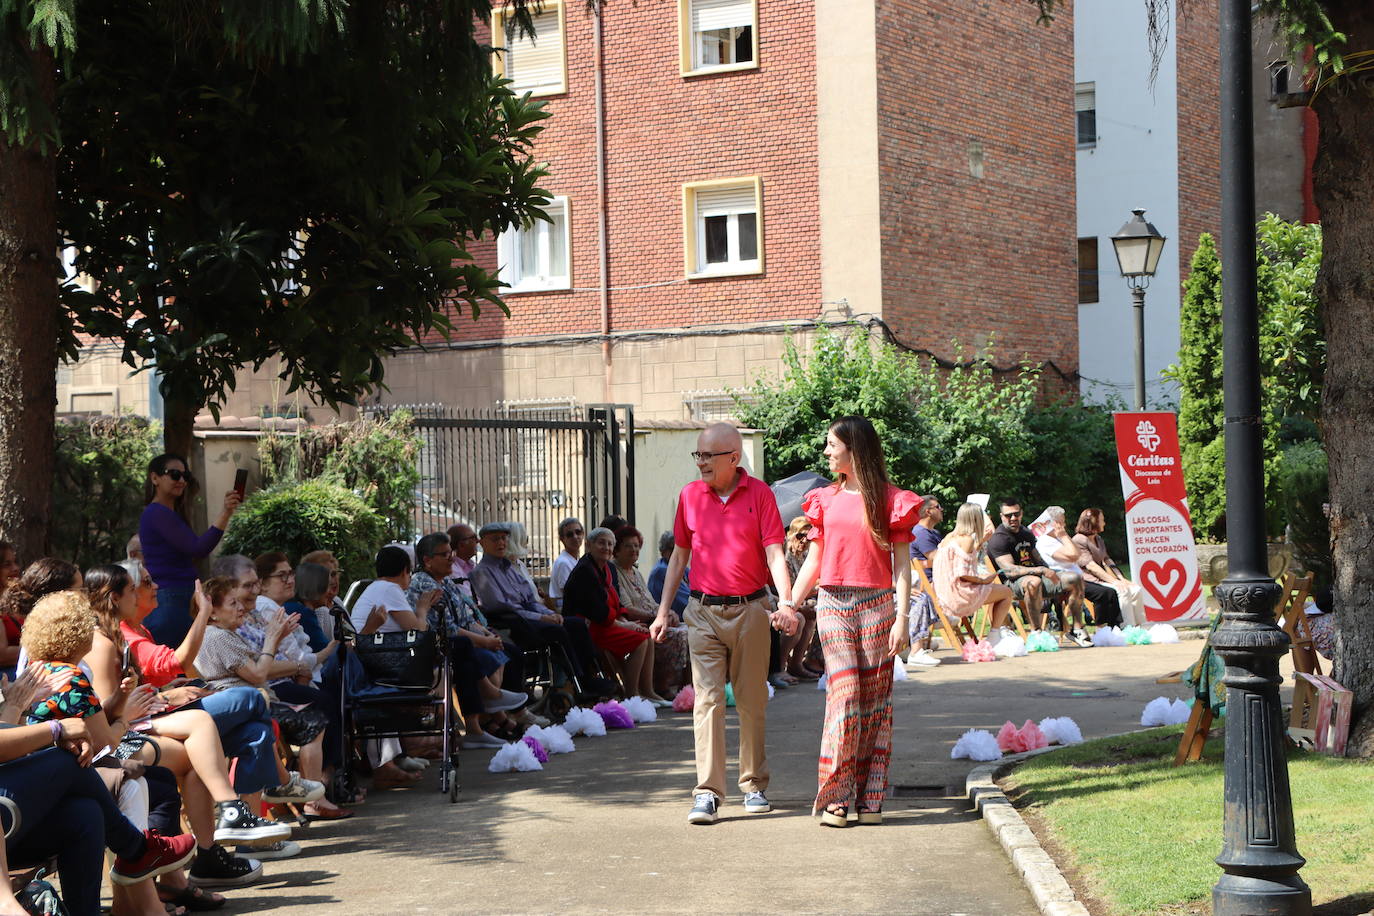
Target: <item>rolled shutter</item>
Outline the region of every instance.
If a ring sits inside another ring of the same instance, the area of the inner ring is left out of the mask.
[[[558,7],[550,8],[533,17],[534,35],[512,34],[507,44],[505,60],[505,77],[513,81],[513,89],[520,92],[562,87],[564,78],[564,44]]]
[[[696,206],[698,218],[710,213],[720,213],[757,212],[757,201],[753,184],[735,187],[701,189],[696,192]]]
[[[708,31],[753,25],[753,0],[691,0],[691,21],[693,31],[697,33]]]

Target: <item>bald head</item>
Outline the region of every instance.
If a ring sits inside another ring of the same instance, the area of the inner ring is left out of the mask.
[[[737,428],[730,424],[722,422],[712,424],[704,429],[698,437],[698,450],[703,451],[715,451],[728,450],[738,452],[742,449],[742,438]]]
[[[727,423],[714,423],[706,428],[699,434],[695,458],[702,480],[723,496],[733,489],[738,478],[737,469],[741,458],[742,440],[737,428]]]

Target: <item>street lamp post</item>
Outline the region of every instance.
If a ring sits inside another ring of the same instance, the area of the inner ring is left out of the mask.
[[[1222,255],[1223,278],[1223,376],[1225,427],[1225,474],[1229,576],[1215,589],[1222,606],[1222,623],[1212,636],[1212,647],[1226,664],[1227,709],[1224,770],[1223,846],[1216,860],[1224,872],[1213,888],[1213,916],[1304,916],[1311,913],[1311,892],[1298,873],[1305,861],[1297,851],[1279,695],[1279,658],[1288,649],[1288,636],[1274,624],[1274,608],[1281,590],[1268,574],[1263,493],[1263,426],[1261,416],[1256,279],[1253,125],[1251,102],[1251,0],[1220,0]]]
[[[1166,239],[1144,217],[1144,208],[1132,209],[1133,215],[1111,239],[1122,276],[1126,278],[1132,291],[1136,333],[1136,411],[1145,411],[1144,307],[1146,290],[1150,280],[1155,274]]]

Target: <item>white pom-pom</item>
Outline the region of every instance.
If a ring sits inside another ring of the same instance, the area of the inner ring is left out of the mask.
[[[988,761],[1000,759],[1003,755],[995,736],[986,730],[975,730],[969,729],[958,740],[951,751],[951,759],[959,759],[963,758],[979,761]]]
[[[546,727],[532,726],[525,731],[525,737],[534,737],[549,754],[572,753],[575,749],[572,738],[564,727],[560,725],[551,725]]]
[[[821,691],[827,691],[827,676],[823,674],[817,681],[817,689]]]
[[[507,744],[495,753],[488,767],[489,771],[495,773],[518,771],[522,772],[542,770],[542,766],[531,749],[523,740]]]
[[[656,708],[646,698],[635,696],[622,701],[622,704],[629,713],[634,722],[639,723],[652,722],[656,721],[657,715]]]
[[[1174,699],[1170,705],[1170,724],[1182,724],[1187,722],[1191,716],[1192,708],[1188,703],[1180,699]]]
[[[1040,721],[1039,728],[1050,743],[1065,746],[1082,743],[1083,739],[1080,729],[1074,720],[1068,717],[1048,717]]]
[[[1153,644],[1173,644],[1179,642],[1179,636],[1177,630],[1172,626],[1166,623],[1159,623],[1149,628],[1149,634]]]
[[[1108,628],[1099,628],[1090,639],[1095,647],[1123,647],[1127,644],[1119,627],[1110,627]]]
[[[571,737],[580,734],[592,737],[606,735],[605,723],[601,716],[593,710],[581,707],[573,707],[566,715],[564,725]]]
[[[774,698],[775,694],[775,689],[771,683],[765,682],[765,687],[766,685],[768,700]]]
[[[1141,715],[1140,724],[1147,727],[1174,724],[1174,717],[1170,700],[1165,697],[1157,697],[1146,705]]]
[[[1028,656],[1028,650],[1025,640],[1015,634],[1001,638],[994,647],[994,651],[997,656],[1007,658]]]
[[[894,658],[893,681],[907,681],[909,677],[902,659],[899,656]]]

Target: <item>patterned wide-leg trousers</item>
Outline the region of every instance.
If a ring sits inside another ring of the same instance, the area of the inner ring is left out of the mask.
[[[824,727],[819,760],[819,787],[812,814],[817,814],[830,805],[858,805],[869,810],[880,810],[886,792],[888,767],[891,753],[893,661],[886,656],[890,632],[896,616],[893,589],[822,587],[817,602],[817,626],[825,661],[827,690]]]

